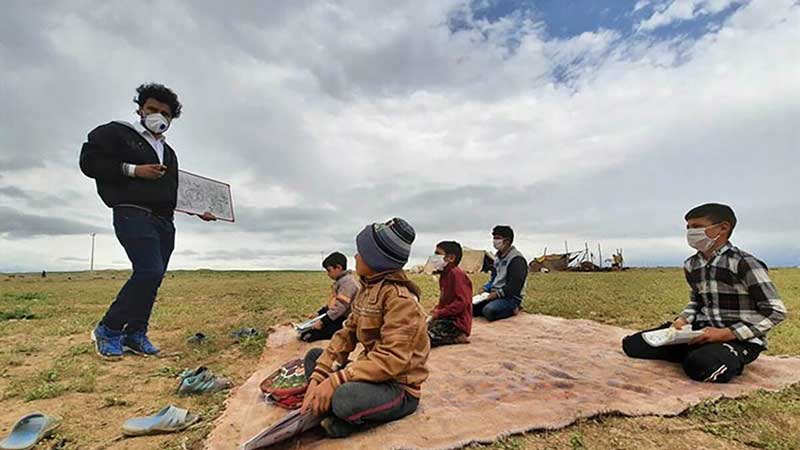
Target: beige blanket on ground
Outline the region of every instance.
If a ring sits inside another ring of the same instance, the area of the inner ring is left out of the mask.
[[[339,440],[322,439],[322,434],[309,432],[303,439],[280,448],[346,449],[455,449],[473,442],[487,443],[508,435],[538,429],[555,429],[569,425],[578,419],[613,412],[625,415],[676,415],[705,399],[741,396],[759,389],[778,390],[800,381],[800,358],[762,357],[746,368],[744,375],[725,385],[694,382],[687,378],[678,364],[627,358],[621,351],[620,342],[631,331],[586,320],[569,320],[548,316],[523,314],[510,319],[492,323],[476,319],[470,344],[433,348],[429,361],[431,376],[423,386],[423,397],[417,412],[406,418]],[[260,362],[259,370],[230,396],[224,413],[206,442],[207,450],[231,450],[285,414],[285,410],[264,404],[259,395],[259,382],[284,361],[303,355],[311,346],[323,346],[327,341],[311,344],[298,341],[290,327],[281,327],[270,336]]]

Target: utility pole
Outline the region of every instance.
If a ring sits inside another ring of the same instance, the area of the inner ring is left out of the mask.
[[[90,269],[90,270],[93,274],[94,271],[94,261],[95,243],[95,239],[96,233],[91,233],[92,242],[91,247]]]
[[[565,243],[565,254],[568,254],[569,252],[568,248],[568,244],[566,240],[565,239],[564,245]]]
[[[603,266],[603,262],[602,255],[601,246],[602,245],[598,244],[599,266],[601,269]]]

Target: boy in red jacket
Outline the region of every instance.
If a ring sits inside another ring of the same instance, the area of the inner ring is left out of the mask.
[[[440,275],[440,297],[438,305],[431,312],[431,319],[428,325],[428,333],[432,347],[453,344],[469,343],[468,337],[471,333],[472,317],[472,282],[459,266],[463,252],[460,244],[453,241],[443,241],[436,245],[435,253],[439,258],[435,264],[435,269]]]

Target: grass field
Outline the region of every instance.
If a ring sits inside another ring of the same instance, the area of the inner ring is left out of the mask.
[[[38,445],[37,449],[83,450],[104,449],[200,449],[213,420],[221,411],[225,393],[185,398],[176,396],[174,376],[183,369],[204,365],[241,383],[253,371],[264,342],[264,337],[234,343],[227,333],[244,325],[266,330],[270,326],[302,318],[316,309],[329,290],[329,281],[323,272],[169,272],[160,291],[151,323],[151,336],[164,355],[158,358],[127,357],[119,362],[104,362],[95,355],[88,334],[129,274],[125,272],[51,274],[45,279],[32,275],[0,276],[0,431],[4,436],[18,417],[33,410],[61,416],[65,419],[55,438]],[[563,430],[513,437],[487,447],[497,449],[736,449],[755,448],[781,450],[800,449],[800,385],[774,394],[757,394],[743,400],[708,402],[676,418],[637,418],[603,417],[582,421]],[[672,318],[686,303],[687,289],[679,269],[647,269],[617,273],[532,275],[529,281],[525,311],[571,318],[583,318],[630,328],[639,328]],[[169,402],[202,414],[204,421],[182,434],[119,440],[121,423],[128,417],[152,413]],[[771,334],[769,354],[800,355],[800,318],[793,315]],[[800,269],[776,269],[771,273],[790,311],[800,310]],[[423,289],[423,304],[432,308],[439,289],[430,276],[413,276]],[[184,341],[198,330],[212,337],[208,343],[198,348]],[[478,276],[475,285],[486,278]]]

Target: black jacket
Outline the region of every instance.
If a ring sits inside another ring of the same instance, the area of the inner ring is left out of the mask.
[[[158,156],[153,148],[136,130],[122,123],[112,122],[99,126],[91,131],[81,150],[79,164],[82,171],[85,175],[96,180],[97,190],[104,203],[110,207],[122,204],[131,204],[147,208],[159,215],[171,217],[176,205],[178,181],[178,163],[176,154],[170,146],[164,143],[164,164],[167,168],[165,175],[157,180],[127,177],[123,172],[121,163],[138,164],[159,164]]]

